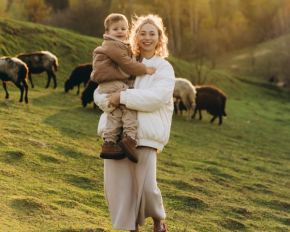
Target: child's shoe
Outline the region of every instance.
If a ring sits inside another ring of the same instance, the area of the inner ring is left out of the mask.
[[[104,159],[123,159],[127,156],[126,155],[123,151],[123,150],[116,146],[116,143],[109,141],[110,142],[105,142],[102,147],[102,150],[100,154],[100,157]]]
[[[136,149],[137,141],[133,138],[130,136],[126,136],[125,138],[121,140],[118,144],[122,149],[125,153],[129,160],[130,160],[135,163],[139,162],[138,161],[138,158]]]

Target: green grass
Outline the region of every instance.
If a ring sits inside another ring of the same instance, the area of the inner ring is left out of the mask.
[[[19,231],[49,231],[62,232],[117,231],[112,228],[103,190],[103,161],[99,157],[102,140],[97,135],[98,122],[101,112],[90,105],[83,109],[75,89],[65,95],[62,84],[76,64],[90,61],[93,48],[102,40],[77,34],[64,30],[16,21],[0,19],[1,50],[6,52],[0,55],[14,55],[24,51],[48,50],[57,55],[59,59],[60,71],[56,73],[59,85],[57,89],[45,89],[46,75],[34,75],[35,89],[29,89],[29,104],[19,103],[19,90],[9,83],[10,100],[5,100],[5,91],[0,87],[0,231],[10,232]],[[216,122],[209,123],[211,116],[204,112],[202,122],[196,119],[186,122],[186,113],[181,117],[174,115],[170,141],[162,153],[158,154],[158,168],[157,172],[158,184],[162,192],[164,204],[167,215],[166,223],[170,232],[191,231],[290,231],[290,151],[289,147],[290,135],[290,114],[289,92],[262,81],[255,77],[230,74],[223,70],[214,70],[208,82],[222,89],[228,96],[226,109],[228,116],[220,127]],[[190,74],[188,63],[170,57],[169,61],[173,64],[177,75],[185,77]],[[148,219],[140,231],[152,231],[152,221]],[[30,37],[35,42],[29,43]]]

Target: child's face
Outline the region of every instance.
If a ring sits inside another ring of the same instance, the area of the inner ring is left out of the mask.
[[[124,20],[120,20],[120,21],[113,23],[109,26],[109,30],[104,33],[107,34],[119,39],[123,41],[126,39],[129,33],[129,31],[127,29],[127,25],[125,21]]]

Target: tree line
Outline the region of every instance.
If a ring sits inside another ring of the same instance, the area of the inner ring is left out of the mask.
[[[217,59],[221,54],[246,47],[252,46],[254,51],[255,45],[280,36],[289,33],[290,27],[290,0],[184,0],[180,1],[172,0],[84,0],[80,1],[76,0],[7,0],[7,12],[13,4],[25,4],[23,12],[28,21],[36,22],[59,27],[67,28],[86,35],[102,37],[104,30],[103,22],[106,16],[110,13],[116,12],[124,14],[130,20],[132,16],[150,13],[159,14],[163,19],[168,32],[170,53],[176,57],[184,59],[193,63],[195,67],[196,72],[202,72],[202,67],[205,62],[210,66],[210,70],[215,68]],[[255,60],[253,55],[252,69],[255,70]]]

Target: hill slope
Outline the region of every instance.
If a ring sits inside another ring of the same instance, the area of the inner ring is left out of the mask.
[[[10,100],[4,100],[4,89],[0,89],[0,231],[57,231],[62,232],[93,231],[115,231],[110,224],[110,219],[103,192],[103,161],[99,157],[100,148],[102,141],[97,135],[97,125],[101,112],[90,107],[83,108],[75,90],[65,94],[63,88],[63,82],[76,64],[90,62],[93,48],[102,40],[80,35],[64,30],[10,20],[0,19],[0,55],[10,55],[37,50],[49,50],[59,57],[60,70],[57,74],[59,85],[57,89],[45,89],[46,75],[34,76],[35,88],[29,90],[29,104],[18,103],[19,90],[9,84]],[[158,155],[158,183],[163,195],[163,199],[167,215],[166,223],[171,231],[289,231],[290,227],[290,152],[289,148],[290,128],[290,110],[289,93],[259,81],[246,82],[246,78],[216,70],[209,79],[211,83],[221,88],[228,95],[227,108],[228,117],[221,126],[208,123],[211,117],[204,112],[202,121],[195,119],[190,122],[185,121],[186,117],[173,116],[171,138],[169,143],[162,153]],[[177,75],[185,77],[190,74],[189,64],[171,57],[169,61],[174,65]],[[152,222],[149,218],[141,231],[152,231]]]

